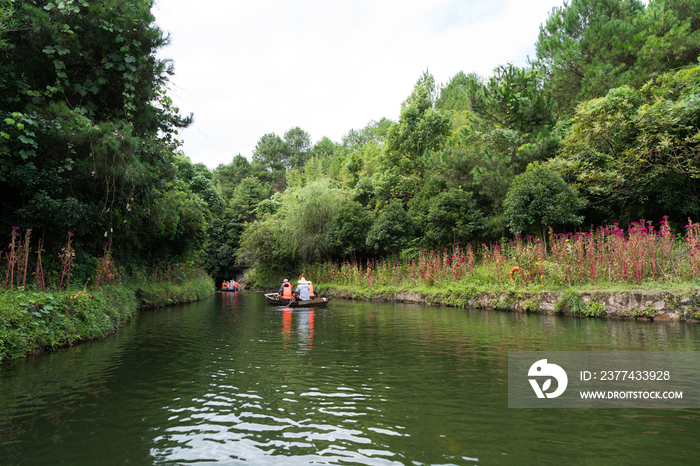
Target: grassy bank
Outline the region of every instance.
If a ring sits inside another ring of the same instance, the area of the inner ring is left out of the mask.
[[[653,289],[637,287],[617,287],[605,289],[597,289],[585,287],[554,290],[543,290],[538,287],[483,288],[466,286],[462,287],[423,287],[412,289],[388,286],[352,288],[323,283],[316,286],[323,296],[376,301],[390,301],[469,308],[544,314],[561,314],[585,317],[656,321],[675,321],[700,322],[700,288],[687,283],[677,287],[657,287]]]
[[[58,292],[42,292],[20,288],[19,290],[0,292],[0,362],[25,356],[38,351],[70,345],[74,342],[102,337],[111,333],[128,322],[135,313],[141,309],[192,302],[211,296],[215,290],[213,280],[205,274],[194,274],[179,282],[169,281],[155,281],[136,278],[107,286],[103,286],[96,290],[74,289]]]
[[[338,296],[377,300],[398,300],[463,307],[475,307],[532,312],[561,312],[594,317],[632,317],[697,320],[700,316],[700,225],[689,221],[684,237],[677,237],[664,219],[656,230],[650,222],[641,220],[624,229],[617,224],[566,234],[550,234],[547,245],[534,237],[519,237],[494,243],[476,245],[455,243],[451,248],[435,249],[418,249],[410,258],[394,259],[369,259],[360,263],[325,261],[305,266],[304,275],[314,282],[316,289]]]

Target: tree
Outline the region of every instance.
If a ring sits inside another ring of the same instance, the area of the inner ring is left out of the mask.
[[[482,117],[488,125],[513,130],[532,140],[547,132],[556,122],[554,111],[554,106],[549,93],[544,87],[544,77],[540,71],[534,68],[528,69],[521,68],[509,64],[497,68],[481,90],[473,93],[471,97],[472,107],[476,113]]]
[[[262,273],[267,274],[282,270],[291,271],[308,261],[316,261],[329,256],[331,249],[325,240],[333,215],[349,202],[349,193],[331,180],[321,179],[302,187],[294,187],[272,197],[274,202],[279,202],[279,206],[274,208],[274,213],[265,213],[256,221],[247,225],[241,237],[241,246],[237,252],[240,262],[259,264]],[[284,263],[277,263],[283,259]]]
[[[6,43],[5,36],[6,32],[11,30],[16,27],[16,23],[13,16],[13,4],[8,0],[0,0],[0,50],[9,47],[8,41]]]
[[[310,135],[299,127],[294,127],[286,132],[284,135],[284,140],[288,148],[289,153],[288,160],[288,168],[299,168],[303,166],[307,160],[309,153],[311,150],[311,139]]]
[[[644,43],[637,53],[637,74],[644,80],[660,75],[670,70],[674,70],[695,63],[700,53],[700,0],[651,0],[640,21],[644,28]]]
[[[256,211],[260,203],[270,197],[271,188],[270,184],[262,184],[257,177],[249,176],[241,180],[236,186],[229,198],[222,214],[215,218],[210,229],[211,240],[208,250],[208,258],[207,269],[212,273],[225,276],[231,275],[234,271],[237,256],[236,251],[240,246],[242,234],[246,227],[256,219]]]
[[[336,211],[330,221],[326,235],[326,243],[342,257],[349,258],[356,263],[358,254],[366,250],[366,239],[367,233],[372,225],[373,219],[371,213],[364,208],[360,203],[352,201],[343,206],[343,208]]]
[[[452,129],[450,115],[442,110],[434,108],[436,93],[433,77],[426,71],[416,84],[413,91],[404,103],[398,123],[393,123],[389,130],[386,162],[388,166],[400,166],[405,169],[409,169],[422,172],[426,159],[430,158],[440,147]]]
[[[243,179],[247,177],[252,176],[255,170],[247,159],[239,153],[232,160],[230,164],[220,164],[214,169],[212,174],[213,178],[213,182],[221,194],[224,199],[228,199],[232,196],[233,192]]]
[[[667,73],[648,83],[638,90],[625,86],[610,90],[605,97],[588,101],[580,105],[567,127],[559,155],[552,162],[552,167],[583,192],[590,201],[596,221],[602,223],[610,221],[633,221],[643,217],[652,218],[670,214],[674,220],[683,221],[690,214],[699,215],[700,199],[697,182],[700,178],[700,134],[697,129],[700,122],[698,114],[700,87],[700,66]]]
[[[572,0],[561,7],[555,7],[544,25],[540,26],[540,32],[536,46],[538,65],[542,67],[548,78],[548,86],[551,90],[560,112],[570,114],[577,102],[605,95],[609,89],[632,81],[637,51],[642,45],[637,21],[645,6],[638,0]]]
[[[370,250],[379,255],[383,256],[399,254],[401,250],[408,246],[414,232],[414,227],[410,218],[400,202],[395,201],[387,204],[380,210],[376,219],[367,234],[366,243]]]
[[[484,220],[482,212],[478,209],[471,193],[455,188],[443,192],[432,198],[427,217],[427,228],[425,236],[430,245],[438,247],[450,245],[459,242],[465,243],[473,238],[475,233],[484,227]]]
[[[393,121],[383,118],[379,121],[372,120],[363,128],[359,130],[351,129],[342,139],[342,143],[350,152],[359,151],[364,146],[371,143],[382,145],[388,136],[389,129]]]
[[[225,202],[221,195],[214,186],[211,173],[207,167],[202,163],[192,164],[189,158],[182,154],[175,156],[175,163],[178,168],[178,178],[185,182],[190,191],[207,204],[208,210],[213,214],[217,216],[222,214],[225,206]]]
[[[438,109],[456,112],[470,110],[473,96],[477,95],[483,88],[482,78],[478,75],[474,73],[465,74],[462,70],[450,79],[448,83],[440,88],[439,96],[434,107]]]
[[[504,202],[505,212],[509,219],[509,225],[512,232],[517,235],[529,231],[536,232],[545,243],[548,228],[557,225],[570,224],[577,225],[582,222],[583,216],[575,214],[585,205],[585,201],[566,183],[560,175],[552,170],[545,164],[534,162],[527,167],[525,172],[515,178],[508,192]]]
[[[277,171],[282,171],[289,166],[289,160],[291,153],[288,145],[283,139],[274,133],[267,133],[259,139],[253,152],[253,163],[272,172]]]
[[[149,257],[186,254],[186,246],[197,243],[186,238],[187,233],[169,220],[166,228],[153,228],[152,217],[187,220],[194,233],[200,231],[200,204],[186,201],[184,207],[173,210],[171,201],[192,193],[177,181],[177,170],[173,163],[178,143],[174,136],[177,128],[188,126],[192,117],[182,117],[167,95],[167,81],[173,70],[172,63],[157,58],[155,52],[167,43],[167,38],[155,25],[148,0],[110,0],[96,3],[76,0],[38,4],[29,0],[15,0],[12,17],[17,26],[3,32],[7,46],[0,50],[0,198],[2,202],[1,232],[7,226],[17,224],[40,231],[46,245],[63,240],[68,220],[72,223],[83,248],[88,251],[102,251],[105,231],[113,231],[113,250],[116,255]],[[45,216],[46,209],[71,214],[62,216]]]
[[[557,103],[560,114],[571,115],[578,102],[605,96],[609,90],[626,84],[635,87],[640,87],[648,80],[665,72],[695,63],[700,51],[700,0],[651,0],[647,9],[640,0],[572,0],[561,7],[555,8],[545,24],[541,26],[537,45],[537,65],[543,69],[548,79],[547,85]]]
[[[314,144],[310,155],[313,157],[328,158],[334,155],[339,148],[340,150],[340,145],[334,142],[325,135],[323,138]]]

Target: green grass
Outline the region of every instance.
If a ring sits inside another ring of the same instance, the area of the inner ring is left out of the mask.
[[[164,282],[150,282],[146,280],[134,280],[102,287],[98,290],[76,289],[60,292],[42,292],[26,289],[0,292],[0,362],[23,357],[35,352],[69,345],[74,342],[102,337],[113,332],[128,322],[139,309],[179,304],[196,301],[212,295],[215,290],[213,280],[206,275],[190,276],[180,283]]]

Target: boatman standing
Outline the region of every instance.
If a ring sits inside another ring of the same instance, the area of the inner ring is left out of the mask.
[[[298,282],[297,286],[295,290],[298,294],[298,299],[301,301],[307,301],[311,299],[309,293],[309,288],[308,281],[302,276]]]

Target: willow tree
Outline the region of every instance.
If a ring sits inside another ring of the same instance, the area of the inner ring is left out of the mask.
[[[236,254],[239,258],[239,264],[258,265],[258,272],[266,274],[285,271],[291,271],[305,263],[320,260],[330,256],[333,246],[326,240],[333,216],[350,203],[350,192],[335,182],[327,179],[321,179],[300,187],[295,187],[274,195],[271,201],[278,204],[273,213],[262,213],[258,220],[247,225],[241,236],[241,245]]]

